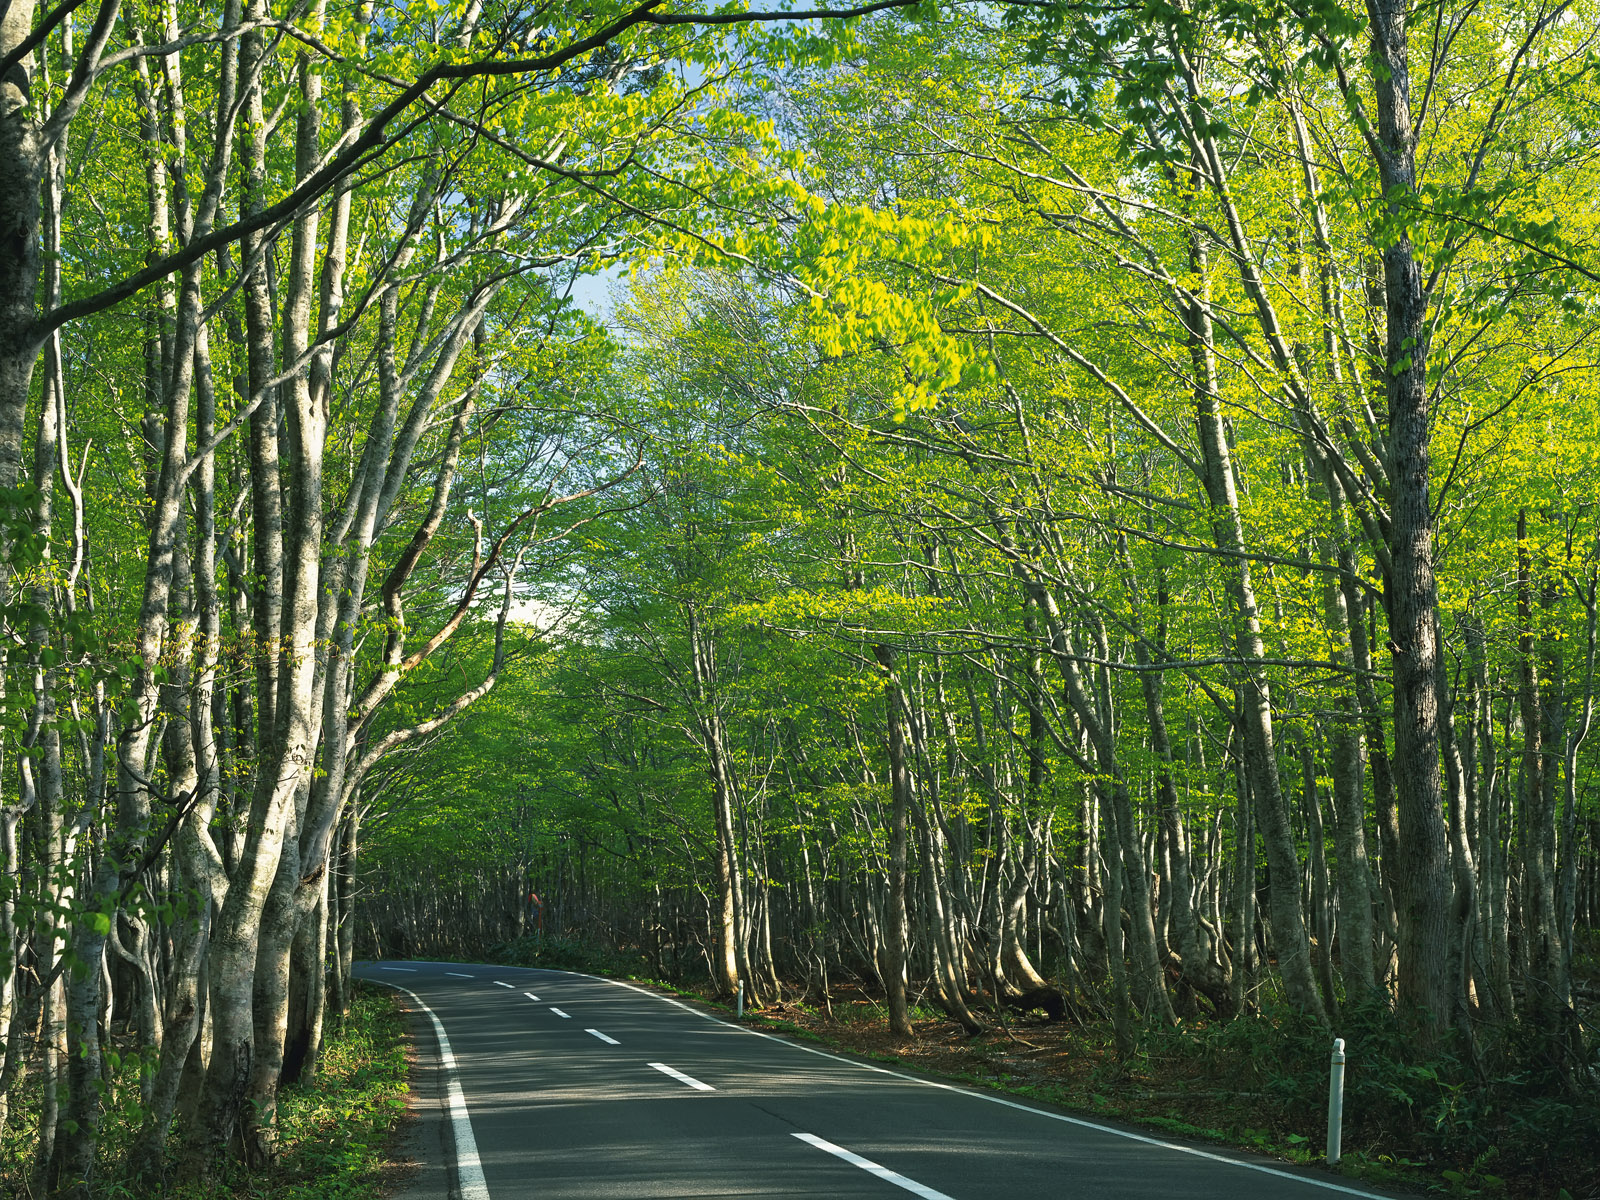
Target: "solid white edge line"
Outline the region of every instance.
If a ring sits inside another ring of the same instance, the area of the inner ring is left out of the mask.
[[[716,1090],[713,1086],[698,1080],[663,1063],[653,1062],[646,1065],[679,1081],[696,1090],[703,1091],[709,1091]]]
[[[514,985],[497,980],[492,982],[499,986],[510,989],[514,989]]]
[[[861,1156],[810,1133],[795,1132],[792,1136],[866,1171],[881,1179],[927,1200],[954,1200],[946,1194],[912,1180]]]
[[[447,1080],[447,1094],[455,1152],[456,1175],[461,1200],[491,1200],[471,1124],[470,1116],[460,1084],[456,1064],[447,1034],[440,1019],[416,993],[394,984],[387,985],[410,997],[431,1020],[439,1044],[441,1064]]]
[[[1219,1163],[1285,1179],[1336,1193],[1372,1200],[1391,1200],[1380,1194],[1223,1155],[1013,1101],[1000,1096],[934,1080],[926,1079],[858,1061],[791,1041],[768,1032],[733,1023],[694,1008],[672,997],[663,996],[632,984],[579,972],[568,972],[574,975],[624,988],[680,1008],[698,1017],[733,1030],[763,1038],[791,1048],[863,1070],[950,1092],[1061,1122]]]
[[[533,1001],[539,1001],[539,997],[531,992],[524,992],[523,994],[529,999]]]
[[[613,1038],[596,1029],[590,1028],[585,1031],[603,1042],[613,1046],[620,1045],[620,1042]]]
[[[567,1019],[571,1019],[569,1014],[557,1007],[551,1006],[549,1011],[562,1018]]]

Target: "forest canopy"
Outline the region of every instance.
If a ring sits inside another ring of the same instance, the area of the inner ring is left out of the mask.
[[[60,0],[0,14],[0,834],[0,1178],[36,1195],[93,1197],[275,1160],[279,1090],[315,1074],[325,1031],[349,1009],[355,957],[482,958],[565,938],[725,996],[824,1003],[842,980],[883,997],[889,1032],[910,1039],[918,1002],[969,1036],[1030,1005],[1106,1028],[1121,1063],[1176,1029],[1231,1028],[1319,1045],[1346,1026],[1389,1030],[1457,1104],[1404,1118],[1469,1143],[1466,1085],[1491,1109],[1544,1112],[1503,1148],[1548,1181],[1595,1172],[1600,803],[1594,784],[1600,461],[1600,9],[1592,3],[1016,2],[819,6],[308,0]]]

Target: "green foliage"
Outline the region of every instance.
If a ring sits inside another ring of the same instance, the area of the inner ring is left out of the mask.
[[[657,972],[702,970],[718,895],[717,783],[732,778],[743,887],[789,919],[780,967],[813,980],[817,962],[870,975],[872,931],[851,926],[886,875],[885,646],[917,708],[917,808],[949,860],[912,866],[913,919],[928,924],[923,895],[962,874],[969,896],[984,893],[1006,821],[1072,887],[1090,872],[1096,790],[1126,780],[1140,838],[1156,845],[1164,774],[1209,881],[1241,867],[1246,895],[1260,865],[1239,837],[1240,557],[1216,543],[1223,505],[1195,439],[1196,403],[1218,401],[1279,736],[1296,855],[1345,866],[1331,818],[1316,846],[1307,819],[1333,789],[1327,743],[1356,713],[1357,680],[1372,690],[1366,855],[1386,853],[1371,814],[1391,707],[1384,609],[1388,586],[1385,386],[1428,356],[1440,618],[1461,754],[1485,799],[1477,869],[1515,875],[1521,844],[1516,519],[1525,509],[1542,600],[1532,618],[1546,678],[1573,717],[1583,709],[1587,603],[1597,568],[1594,240],[1593,77],[1585,11],[1523,76],[1507,75],[1516,5],[1469,8],[1439,69],[1416,189],[1384,191],[1366,144],[1381,65],[1366,60],[1359,19],[1341,7],[1226,3],[1038,5],[867,24],[848,57],[774,72],[731,113],[704,122],[726,153],[694,179],[726,204],[688,205],[703,222],[664,236],[618,306],[611,383],[639,439],[640,471],[574,540],[570,569],[540,595],[572,614],[511,672],[502,694],[418,756],[373,824],[370,862],[396,912],[432,888],[482,900],[540,879],[571,897],[570,928],[496,951],[511,960],[599,969],[615,945],[648,949]],[[1425,1054],[1387,1006],[1346,1011],[1352,1129],[1407,1138],[1401,1160],[1452,1154],[1462,1188],[1569,1153],[1594,1131],[1549,1077],[1514,1073],[1536,1055],[1501,1026],[1471,1052],[1447,1040]],[[1287,1125],[1252,1119],[1229,1136],[1305,1156],[1324,1103],[1329,1032],[1267,1003],[1258,1017],[1149,1033],[1144,1053],[1241,1071]],[[1380,252],[1406,240],[1431,278],[1427,335],[1384,344]],[[1116,739],[1114,763],[1089,761],[1060,682],[1063,659],[1089,672]],[[1593,869],[1592,737],[1575,769],[1573,855]],[[1214,381],[1200,381],[1190,307],[1203,294],[1215,319]],[[1153,677],[1177,751],[1170,765],[1154,750],[1143,684]],[[1218,143],[1216,186],[1190,185],[1196,143]],[[1221,910],[1214,923],[1241,970],[1239,916]],[[1489,99],[1511,77],[1532,82],[1508,110]],[[1344,605],[1372,654],[1359,669]],[[1041,592],[1060,605],[1058,629],[1043,618]],[[669,918],[676,954],[657,949]]]
[[[1593,1168],[1591,1147],[1600,1143],[1600,1111],[1581,1094],[1565,1088],[1557,1076],[1527,1069],[1485,1078],[1454,1043],[1433,1051],[1419,1049],[1418,1038],[1385,1004],[1346,1004],[1337,1031],[1345,1040],[1348,1054],[1345,1090],[1346,1145],[1407,1145],[1407,1156],[1466,1164],[1444,1176],[1453,1188],[1481,1189],[1481,1194],[1494,1194],[1500,1176],[1486,1168],[1493,1161],[1502,1173],[1537,1174],[1547,1178],[1573,1177]],[[1217,1073],[1231,1073],[1239,1090],[1259,1090],[1271,1097],[1288,1128],[1320,1129],[1326,1114],[1330,1038],[1327,1030],[1279,1009],[1267,1009],[1260,1019],[1149,1032],[1145,1051],[1153,1056],[1193,1057]],[[1480,1191],[1456,1190],[1452,1195],[1480,1195]]]

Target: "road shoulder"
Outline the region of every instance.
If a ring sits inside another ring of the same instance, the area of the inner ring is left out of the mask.
[[[452,1200],[450,1165],[454,1147],[448,1118],[447,1083],[434,1030],[425,1013],[405,993],[395,992],[396,1001],[406,1016],[411,1053],[407,1120],[396,1133],[390,1154],[393,1165],[390,1200]]]

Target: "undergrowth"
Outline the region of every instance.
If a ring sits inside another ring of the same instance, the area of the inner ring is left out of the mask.
[[[388,1143],[406,1108],[408,1068],[405,1020],[391,992],[362,984],[357,987],[350,1014],[340,1028],[331,1031],[318,1076],[306,1086],[286,1090],[280,1098],[279,1114],[282,1155],[275,1169],[261,1176],[238,1171],[219,1188],[177,1190],[172,1200],[205,1200],[220,1193],[243,1200],[373,1200],[382,1195]]]
[[[281,1091],[279,1106],[281,1158],[272,1168],[259,1172],[231,1166],[209,1185],[173,1184],[163,1195],[171,1200],[206,1200],[219,1195],[235,1200],[375,1200],[382,1195],[388,1144],[406,1107],[408,1064],[405,1020],[391,992],[358,984],[348,1018],[328,1027],[319,1073],[313,1081]],[[142,1200],[153,1195],[149,1188],[135,1187],[124,1175],[124,1153],[142,1121],[137,1064],[123,1059],[111,1079],[92,1194],[96,1200]],[[37,1136],[37,1090],[29,1087],[0,1144],[0,1195],[26,1200],[34,1195],[30,1169]]]
[[[1383,1006],[1346,1006],[1334,1031],[1269,1005],[1247,1020],[1184,1022],[1170,1029],[1145,1028],[1132,1059],[1118,1059],[1108,1024],[1068,1025],[1022,1020],[968,1039],[949,1020],[918,1012],[913,1042],[890,1038],[878,999],[851,988],[852,999],[834,998],[830,1013],[795,1000],[749,1016],[753,1022],[877,1060],[1220,1144],[1253,1150],[1311,1166],[1323,1160],[1331,1042],[1336,1033],[1347,1042],[1343,1173],[1375,1183],[1390,1183],[1458,1197],[1525,1197],[1543,1200],[1600,1200],[1600,1097],[1582,1079],[1600,1080],[1600,1061],[1591,1047],[1589,1064],[1563,1079],[1531,1067],[1529,1049],[1511,1044],[1481,1050],[1476,1062],[1454,1041],[1423,1050],[1414,1033]]]
[[[1600,1097],[1528,1064],[1532,1056],[1513,1044],[1473,1060],[1459,1042],[1450,1039],[1429,1049],[1420,1047],[1414,1032],[1385,1007],[1346,1005],[1335,1032],[1346,1041],[1345,1142],[1347,1161],[1353,1170],[1425,1179],[1450,1195],[1509,1195],[1511,1177],[1545,1195],[1600,1195]],[[1258,1111],[1273,1116],[1280,1129],[1321,1131],[1327,1111],[1330,1031],[1284,1011],[1266,1011],[1256,1020],[1186,1025],[1147,1033],[1143,1050],[1148,1058],[1188,1060],[1210,1079],[1231,1078],[1239,1091],[1259,1095]],[[1265,1146],[1271,1137],[1243,1140]]]

